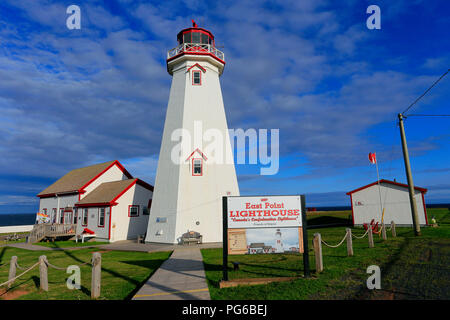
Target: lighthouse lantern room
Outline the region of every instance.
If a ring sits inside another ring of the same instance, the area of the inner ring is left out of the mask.
[[[167,52],[167,71],[172,76],[172,80],[158,164],[149,222],[145,242],[179,243],[186,232],[198,232],[202,237],[203,242],[222,242],[222,196],[238,196],[239,192],[219,79],[225,67],[224,54],[215,48],[214,35],[209,31],[199,27],[193,21],[193,26],[179,32],[177,36],[178,46]],[[212,131],[222,138],[219,144],[203,133]],[[173,159],[173,154],[180,154],[178,162]],[[176,133],[181,131],[185,133],[181,138]],[[216,143],[215,148],[211,148],[212,141]]]

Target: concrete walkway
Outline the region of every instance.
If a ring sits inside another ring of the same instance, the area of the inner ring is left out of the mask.
[[[201,253],[199,247],[184,247],[175,249],[170,258],[163,263],[160,267],[134,296],[132,300],[210,300],[209,290],[207,285]]]

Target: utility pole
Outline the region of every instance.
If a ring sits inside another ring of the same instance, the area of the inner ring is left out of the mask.
[[[414,185],[412,177],[410,164],[407,146],[404,128],[403,119],[403,114],[399,113],[398,115],[400,130],[402,145],[405,167],[408,185],[409,194],[412,217],[413,222],[414,232],[416,236],[421,236],[417,207],[414,195]]]

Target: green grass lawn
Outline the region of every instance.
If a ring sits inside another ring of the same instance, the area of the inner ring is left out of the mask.
[[[374,235],[375,248],[368,248],[367,236],[363,239],[353,239],[354,257],[347,257],[346,244],[336,248],[329,248],[323,245],[324,272],[314,275],[315,265],[311,242],[314,233],[321,233],[323,240],[330,244],[337,244],[345,234],[345,227],[326,228],[309,230],[310,262],[312,277],[308,279],[303,278],[293,281],[251,286],[243,286],[219,289],[219,282],[222,278],[222,249],[202,249],[205,267],[205,271],[212,299],[227,299],[236,300],[261,299],[366,299],[371,297],[372,292],[367,289],[365,283],[368,276],[366,270],[369,265],[380,265],[382,276],[382,287],[387,289],[398,288],[415,292],[410,297],[439,299],[449,299],[450,275],[449,269],[450,261],[450,211],[446,209],[428,209],[428,217],[435,216],[440,227],[436,228],[426,227],[422,228],[422,237],[415,237],[411,228],[397,228],[397,237],[393,238],[388,231],[388,241],[383,241],[378,235]],[[274,254],[270,255],[229,255],[229,279],[270,277],[303,276],[303,260],[301,254]],[[412,285],[399,285],[398,281],[414,282],[414,276],[422,286],[421,291]],[[240,262],[240,271],[233,271],[231,261]],[[354,235],[362,235],[364,232],[362,228],[352,228]],[[434,259],[429,259],[425,262],[423,256],[429,257],[428,250],[435,252]],[[419,268],[418,263],[422,266],[421,271],[406,273],[405,270],[412,271]],[[424,286],[426,282],[434,285]]]
[[[157,252],[153,253],[108,251],[100,251],[102,255],[101,294],[100,300],[121,300],[130,298],[146,279],[170,256],[170,252]],[[39,289],[39,268],[37,267],[18,279],[8,293],[4,293],[4,287],[0,288],[0,299],[4,299],[15,292],[21,294],[14,298],[21,300],[81,300],[90,299],[91,275],[91,265],[81,266],[81,290],[69,290],[65,284],[69,275],[65,270],[57,270],[49,268],[48,278],[49,284],[49,292],[44,292]],[[9,262],[13,255],[18,256],[18,264],[23,267],[28,267],[37,262],[40,255],[46,255],[50,263],[59,267],[66,267],[70,265],[78,265],[91,260],[92,253],[98,251],[92,248],[81,249],[74,251],[31,251],[9,247],[1,247],[0,252],[0,284],[8,280]],[[18,270],[17,274],[22,271]]]
[[[82,247],[89,246],[102,245],[109,244],[109,242],[102,242],[98,241],[86,242],[82,243],[80,240],[78,243],[74,240],[65,240],[67,241],[43,242],[38,242],[34,243],[34,245],[38,245],[46,247],[55,248],[61,248]]]

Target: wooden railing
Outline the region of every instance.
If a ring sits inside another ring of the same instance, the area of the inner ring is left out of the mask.
[[[77,224],[36,224],[33,229],[28,236],[28,243],[32,243],[37,242],[47,237],[68,236],[76,234],[76,230]]]

